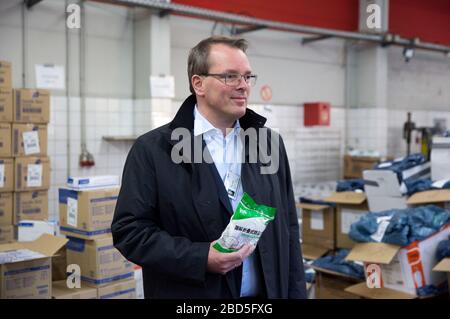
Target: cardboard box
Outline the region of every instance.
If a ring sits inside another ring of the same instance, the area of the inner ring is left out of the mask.
[[[53,221],[26,220],[22,220],[18,225],[18,241],[22,242],[25,241],[34,241],[42,235],[47,234],[55,236],[57,235],[57,226],[58,228],[57,222]]]
[[[336,212],[336,248],[344,248],[351,249],[356,243],[348,237],[349,233],[351,224],[355,223],[363,216],[369,213],[366,200],[366,194],[359,192],[335,192],[325,199],[325,201],[337,203]]]
[[[16,230],[14,226],[12,225],[0,225],[0,244],[9,243],[15,241],[16,237]]]
[[[51,263],[52,257],[58,254],[58,252],[66,243],[68,239],[47,235],[43,235],[38,240],[31,242],[19,242],[0,245],[0,298],[5,299],[22,299],[26,298],[41,299],[47,299],[51,298],[51,282],[52,284]]]
[[[23,156],[46,156],[47,154],[48,135],[47,134],[47,125],[43,124],[28,124],[14,123],[12,126],[12,156],[16,157]]]
[[[406,247],[401,247],[384,243],[359,243],[352,249],[346,259],[354,261],[364,261],[366,277],[368,270],[368,266],[374,264],[380,268],[381,274],[381,286],[415,296],[417,296],[416,289],[428,285],[433,285],[438,286],[446,280],[445,274],[431,271],[438,262],[435,255],[437,246],[440,241],[447,239],[450,234],[450,225],[448,225],[438,232],[424,240],[414,242]]]
[[[13,217],[12,219],[13,211],[13,193],[9,192],[5,193],[0,193],[0,225],[12,225],[13,223]]]
[[[65,245],[64,247],[59,250],[57,255],[52,258],[52,281],[59,281],[63,280],[66,281],[67,279],[67,249]]]
[[[310,266],[316,271],[316,280],[315,293],[316,299],[360,299],[359,297],[351,293],[344,291],[348,287],[361,282],[361,280],[339,273],[326,269],[314,266]]]
[[[335,216],[334,209],[332,206],[301,203],[296,206],[302,209],[302,245],[309,245],[321,247],[331,250],[335,249]]]
[[[14,162],[12,158],[0,158],[0,192],[12,192],[14,189]]]
[[[0,122],[12,123],[13,119],[13,102],[12,98],[13,96],[12,89],[0,88]]]
[[[21,220],[48,220],[48,190],[43,191],[21,192],[15,192],[13,201],[14,205],[14,209],[13,224],[17,225]]]
[[[139,265],[135,265],[133,266],[134,272],[134,276],[136,288],[136,299],[145,299],[144,292],[144,285],[143,280],[142,267],[138,266]]]
[[[344,178],[349,179],[363,179],[363,170],[371,170],[380,161],[380,157],[357,156],[345,155],[344,158]]]
[[[15,183],[14,189],[16,192],[23,191],[27,191],[44,190],[49,189],[50,185],[50,159],[47,157],[36,157],[19,157],[15,158],[14,162]]]
[[[401,188],[397,175],[395,172],[388,170],[367,170],[363,172],[363,177],[366,182],[364,189],[366,193],[370,211],[375,212],[383,211],[393,209],[403,209],[407,208],[406,197],[402,195]],[[419,179],[430,177],[431,165],[429,161],[421,165],[418,165],[402,172],[402,179],[412,181]]]
[[[111,284],[97,289],[97,298],[100,299],[136,299],[136,295],[135,288],[136,285],[134,279],[132,279],[125,281]]]
[[[12,153],[11,142],[11,124],[7,123],[0,123],[0,157],[11,157]]]
[[[408,205],[420,205],[433,204],[441,207],[447,210],[450,210],[450,189],[435,189],[437,190],[432,190],[416,193],[409,197],[407,201]]]
[[[320,246],[302,243],[301,246],[303,259],[304,258],[308,260],[314,260],[321,257],[326,254],[329,250],[330,249],[326,248]]]
[[[59,207],[60,225],[61,233],[71,236],[87,239],[101,238],[111,233],[111,225],[115,207],[119,191],[119,188],[110,188],[78,191],[69,189],[59,188]]]
[[[387,288],[383,287],[379,288],[368,288],[366,282],[365,282],[347,287],[345,290],[347,292],[366,299],[415,299],[416,296]]]
[[[68,288],[67,285],[66,280],[62,280],[58,281],[54,281],[52,284],[52,298],[55,299],[97,299],[97,289],[95,288],[89,287],[82,284],[80,288]]]
[[[80,265],[81,271],[81,280],[90,286],[103,286],[118,281],[129,278],[134,278],[133,264],[124,258],[120,252],[113,246],[112,236],[108,236],[100,239],[88,240],[78,238],[70,237],[67,246],[67,263]]]
[[[67,181],[67,186],[74,190],[93,189],[103,188],[110,187],[119,187],[120,185],[119,176],[115,175],[100,175],[102,176],[79,177],[69,177]]]
[[[49,122],[50,94],[49,90],[36,89],[38,90],[28,89],[15,89],[13,95],[13,121],[19,123],[28,123],[45,124]]]
[[[445,258],[439,262],[433,269],[433,271],[442,272],[446,272],[447,274],[447,278],[449,290],[449,294],[450,292],[450,258]]]
[[[434,181],[445,179],[450,179],[450,170],[448,169],[448,165],[450,157],[450,137],[433,137],[430,157],[431,165],[431,179]]]
[[[12,78],[11,73],[12,75],[11,67],[11,63],[6,61],[0,61],[0,88],[9,89],[13,88],[12,87]]]

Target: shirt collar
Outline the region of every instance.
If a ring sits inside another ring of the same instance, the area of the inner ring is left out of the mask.
[[[204,134],[210,131],[218,130],[220,130],[215,127],[200,113],[196,104],[194,108],[194,136],[198,136],[199,135]],[[239,121],[240,120],[236,120],[233,130],[235,133],[237,129],[241,128]]]

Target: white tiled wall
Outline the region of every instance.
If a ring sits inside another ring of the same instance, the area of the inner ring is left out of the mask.
[[[133,101],[125,99],[86,98],[86,126],[87,146],[90,153],[94,156],[95,166],[90,168],[80,168],[78,162],[81,149],[80,122],[80,98],[70,98],[70,115],[69,119],[70,139],[68,139],[67,128],[67,101],[65,97],[51,97],[51,116],[48,128],[48,150],[51,161],[51,188],[49,192],[49,218],[58,219],[58,188],[65,185],[67,178],[67,170],[68,160],[67,145],[70,141],[70,170],[72,176],[84,176],[106,174],[112,174],[121,175],[126,156],[132,144],[131,142],[105,142],[102,137],[108,135],[133,135]]]
[[[387,152],[387,146],[386,142],[387,138],[387,126],[388,110],[384,109],[366,108],[359,108],[357,109],[349,109],[348,120],[348,145],[354,149],[371,150],[380,152],[382,156],[385,156]]]
[[[93,168],[79,168],[78,161],[80,150],[80,98],[71,98],[69,123],[70,131],[70,146],[71,174],[75,176],[83,176],[103,174],[114,174],[121,175],[126,157],[133,142],[107,142],[101,138],[106,135],[140,135],[152,129],[167,123],[173,118],[182,101],[176,101],[152,99],[142,100],[95,98],[86,98],[87,148],[94,156],[96,164]],[[300,196],[305,185],[335,181],[341,177],[342,165],[342,157],[345,151],[346,117],[346,109],[336,107],[331,109],[331,125],[327,127],[303,127],[303,107],[296,105],[250,105],[252,109],[268,119],[266,125],[279,131],[283,138],[289,158],[294,187],[296,197]],[[402,128],[406,118],[407,110],[365,109],[360,108],[348,110],[348,146],[364,150],[377,150],[383,155],[400,156],[406,153],[406,145],[402,137]],[[58,206],[57,189],[65,184],[67,177],[67,102],[65,97],[51,97],[51,120],[48,128],[49,136],[49,155],[51,159],[51,188],[49,196],[49,214],[51,218],[57,218]],[[445,118],[450,125],[450,112],[412,111],[412,120],[419,126],[432,126],[434,118]],[[419,145],[412,145],[412,151],[419,151]]]
[[[408,110],[363,108],[349,109],[348,120],[348,130],[349,136],[348,141],[348,145],[356,149],[379,151],[382,156],[390,156],[397,157],[406,155],[406,142],[403,138],[403,124],[406,123]],[[434,127],[433,119],[445,119],[447,129],[450,129],[450,112],[427,110],[428,111],[410,110],[412,116],[411,120],[416,124],[416,127]],[[420,145],[416,142],[420,142],[420,134],[413,131],[411,149],[411,153],[420,152]]]

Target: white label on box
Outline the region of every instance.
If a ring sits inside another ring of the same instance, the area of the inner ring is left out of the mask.
[[[55,236],[56,223],[51,221],[27,220],[22,220],[18,226],[18,241],[22,242],[27,241],[33,241],[39,238],[43,234],[49,234]]]
[[[40,153],[40,147],[39,140],[38,131],[28,131],[23,133],[24,151],[26,155],[36,154]]]
[[[391,216],[386,216],[378,217],[377,220],[378,228],[376,233],[371,236],[372,239],[377,242],[381,242],[381,241],[384,236],[386,230],[390,222],[391,217],[392,219],[392,214]]]
[[[403,274],[401,264],[397,254],[390,263],[386,265],[382,265],[381,268],[382,276],[382,280],[384,284],[384,286],[391,288],[397,288],[397,289],[403,286],[404,284]]]
[[[362,216],[367,213],[366,211],[347,209],[342,209],[341,212],[341,233],[345,234],[349,234],[350,230],[352,224],[358,221],[361,217]]]
[[[313,230],[324,230],[324,216],[323,211],[313,210],[311,212],[310,228]]]
[[[28,164],[27,181],[27,187],[41,187],[42,185],[42,164]]]
[[[16,250],[8,251],[4,252],[0,252],[0,265],[3,264],[17,262],[34,259],[46,257],[46,256],[40,253],[26,249],[20,249]]]
[[[77,227],[78,208],[77,207],[77,200],[73,198],[68,197],[67,200],[67,224],[73,226],[73,227]]]
[[[5,170],[5,166],[4,164],[0,164],[0,188],[4,187]]]

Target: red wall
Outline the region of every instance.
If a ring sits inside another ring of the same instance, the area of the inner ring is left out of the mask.
[[[326,28],[330,28],[351,31],[357,30],[358,26],[358,0],[329,0],[325,1],[317,0],[280,0],[276,1],[272,0],[172,0],[173,3],[183,4],[231,13],[239,14],[264,19]]]
[[[407,38],[418,37],[423,41],[450,45],[450,0],[390,0],[389,27],[390,31]]]
[[[358,31],[358,0],[281,0],[277,1],[271,0],[172,0],[173,3],[183,4],[231,13],[240,14],[265,19],[311,26],[350,31]],[[423,41],[450,45],[450,0],[389,0],[389,30],[406,38],[418,37]]]

